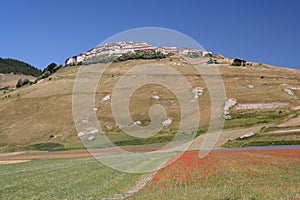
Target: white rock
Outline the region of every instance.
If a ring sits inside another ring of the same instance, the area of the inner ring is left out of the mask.
[[[135,121],[133,124],[133,126],[138,126],[142,124],[140,121]]]
[[[279,108],[284,107],[289,105],[289,103],[275,102],[273,103],[262,103],[246,104],[238,104],[236,109],[238,110],[255,109],[268,109]]]
[[[292,96],[294,96],[294,93],[289,89],[285,89],[284,91],[288,94]]]
[[[95,130],[87,131],[86,134],[94,134],[98,133],[98,129],[93,129]]]
[[[203,89],[199,88],[194,88],[196,89],[193,89],[192,93],[195,94],[199,93],[203,93],[204,92]]]
[[[97,108],[93,108],[93,111],[97,111],[98,109]]]
[[[160,96],[156,95],[152,95],[151,98],[156,100],[160,99]]]
[[[172,106],[176,106],[176,104],[174,100],[171,100],[170,102]]]
[[[168,119],[162,122],[163,127],[164,126],[169,126],[172,122],[172,120],[170,119]]]
[[[229,115],[223,115],[223,118],[226,120],[231,120],[233,118]]]
[[[193,95],[194,93],[194,98],[197,99],[202,95],[204,91],[201,87],[196,87],[198,88],[194,88],[192,91]]]
[[[112,127],[108,125],[106,125],[107,130],[108,129],[112,129]]]
[[[86,133],[84,132],[80,132],[76,135],[79,137],[82,137],[86,135]]]
[[[89,136],[87,140],[90,141],[94,140],[96,138],[94,136],[90,136],[90,138]]]
[[[235,105],[236,105],[237,102],[236,101],[232,99],[229,99],[225,101],[224,110],[224,111],[228,111],[229,109]]]
[[[83,119],[82,121],[83,123],[87,123],[90,122],[86,119]]]
[[[110,95],[105,95],[107,96],[103,97],[102,102],[104,102],[110,100]]]
[[[255,87],[252,85],[248,85],[249,90],[250,89],[253,89]]]
[[[97,129],[96,129],[89,131],[84,131],[86,132],[83,131],[78,133],[77,135],[78,137],[82,137],[90,134],[94,134],[98,133],[99,130]]]
[[[247,134],[246,134],[242,136],[238,137],[241,139],[250,137],[256,134],[254,133],[249,133]]]

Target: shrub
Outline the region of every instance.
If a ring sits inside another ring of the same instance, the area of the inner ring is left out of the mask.
[[[237,58],[235,59],[234,60],[232,64],[234,66],[246,66],[246,62],[247,61],[243,60]]]
[[[56,151],[63,150],[65,149],[63,144],[50,142],[48,143],[42,143],[34,144],[27,146],[27,150],[32,150],[49,151]]]
[[[50,64],[43,70],[43,74],[47,72],[47,71],[51,73],[54,73],[55,71],[56,66],[57,68],[57,64],[56,63],[52,63]]]
[[[28,84],[32,84],[32,82],[28,79],[22,79],[24,80],[20,79],[19,79],[16,85],[16,88],[19,88],[23,86]]]
[[[146,51],[138,51],[134,53],[126,53],[121,55],[121,56],[114,60],[116,62],[120,61],[120,62],[129,60],[138,59],[159,59],[166,58],[166,55],[165,55],[160,52],[156,52],[152,50],[148,50]]]

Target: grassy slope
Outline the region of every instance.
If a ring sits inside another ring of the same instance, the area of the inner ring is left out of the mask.
[[[39,83],[34,85],[25,87],[9,93],[11,97],[2,99],[3,95],[0,98],[0,150],[4,150],[8,148],[17,150],[21,149],[23,145],[45,142],[59,142],[74,147],[80,147],[79,139],[77,138],[72,115],[72,90],[74,81],[78,67],[69,67],[61,70],[52,76],[52,80],[46,79]],[[279,109],[284,111],[285,116],[272,117],[279,110],[273,111],[257,112],[251,115],[246,119],[239,118],[226,122],[225,128],[239,128],[271,123],[279,123],[287,117],[297,114],[298,111],[291,112],[289,108],[299,105],[299,99],[286,94],[283,89],[290,86],[300,87],[300,72],[296,70],[253,64],[252,66],[244,67],[219,66],[219,70],[222,75],[225,85],[228,98],[236,98],[239,103],[253,103],[286,102],[291,105],[285,109]],[[170,106],[170,100],[174,100],[175,96],[165,88],[157,86],[149,85],[138,89],[131,98],[130,107],[133,120],[139,120],[145,123],[149,123],[148,108],[156,102],[149,98],[154,93],[160,95],[161,99],[158,102],[163,105],[174,122],[171,126],[162,130],[161,134],[169,134],[171,130],[176,130],[178,128],[180,105]],[[130,61],[112,64],[106,71],[99,83],[99,87],[97,91],[96,98],[97,115],[104,130],[109,131],[110,135],[115,138],[123,135],[116,127],[111,130],[106,129],[107,125],[112,127],[116,126],[110,110],[110,103],[99,104],[102,97],[108,94],[110,94],[115,84],[123,74],[137,64],[157,62],[153,60],[144,61],[140,60]],[[168,58],[160,61],[161,64],[171,65],[181,73],[183,74],[193,87],[201,86],[205,88],[205,93],[200,98],[199,102],[202,117],[200,123],[202,127],[207,127],[210,118],[209,99],[209,94],[204,82],[191,66],[183,66],[173,65],[174,61],[179,62],[175,59],[171,63]],[[242,114],[238,111],[233,111],[233,117]],[[247,88],[249,84],[254,85],[254,89]],[[55,135],[57,137],[50,139],[51,135]]]
[[[26,78],[32,81],[34,81],[36,78],[32,76],[28,75],[18,74],[11,74],[13,73],[7,74],[1,74],[0,72],[0,88],[3,87],[15,87],[17,83],[18,80],[21,79],[26,79]],[[4,92],[0,92],[1,95]]]

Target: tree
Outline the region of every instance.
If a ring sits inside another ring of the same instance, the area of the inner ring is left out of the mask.
[[[42,71],[33,66],[29,64],[15,59],[7,58],[0,58],[0,73],[9,74],[7,73],[21,74],[34,76],[36,77],[42,74]]]
[[[51,73],[51,74],[55,72],[55,67],[56,69],[57,65],[56,63],[52,63],[48,65],[43,71],[43,73],[47,72],[47,71]]]
[[[23,86],[31,83],[32,82],[28,79],[22,79],[24,80],[20,79],[19,79],[16,85],[16,88],[19,88]]]
[[[236,58],[236,60],[235,58],[232,64],[234,66],[246,66],[246,61],[241,59]]]

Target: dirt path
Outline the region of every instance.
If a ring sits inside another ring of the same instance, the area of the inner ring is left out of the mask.
[[[298,118],[293,118],[279,125],[278,127],[281,127],[294,126],[300,125],[300,117],[296,117]]]
[[[127,198],[137,193],[143,188],[145,187],[148,181],[152,180],[155,175],[156,175],[157,171],[156,172],[152,172],[152,173],[144,177],[140,180],[138,182],[133,188],[126,192],[122,194],[117,194],[112,197],[108,198],[102,198],[102,200],[122,200]]]
[[[283,130],[268,132],[271,133],[289,133],[300,132],[300,129],[293,129],[291,130]]]
[[[1,157],[8,156],[12,156],[20,154],[23,154],[27,152],[25,151],[21,152],[14,152],[4,153],[0,153],[0,160],[1,158]]]
[[[40,159],[59,158],[84,158],[93,156],[90,153],[86,151],[81,151],[79,152],[26,152],[10,153],[6,153],[0,154],[0,161],[9,160],[23,160]],[[93,155],[98,156],[105,154],[100,152]]]
[[[107,155],[113,153],[115,153],[119,151],[118,149],[108,149],[104,150],[96,150],[91,153],[85,150],[77,151],[73,151],[67,152],[69,151],[53,152],[41,152],[43,151],[35,152],[26,152],[6,153],[0,153],[0,161],[7,160],[22,160],[41,159],[61,158],[85,158],[95,156],[100,156]],[[140,150],[138,151],[134,151],[137,152],[142,152],[145,150]]]
[[[14,164],[18,163],[22,163],[32,161],[30,160],[5,160],[7,161],[4,160],[2,161],[0,161],[0,165]]]

